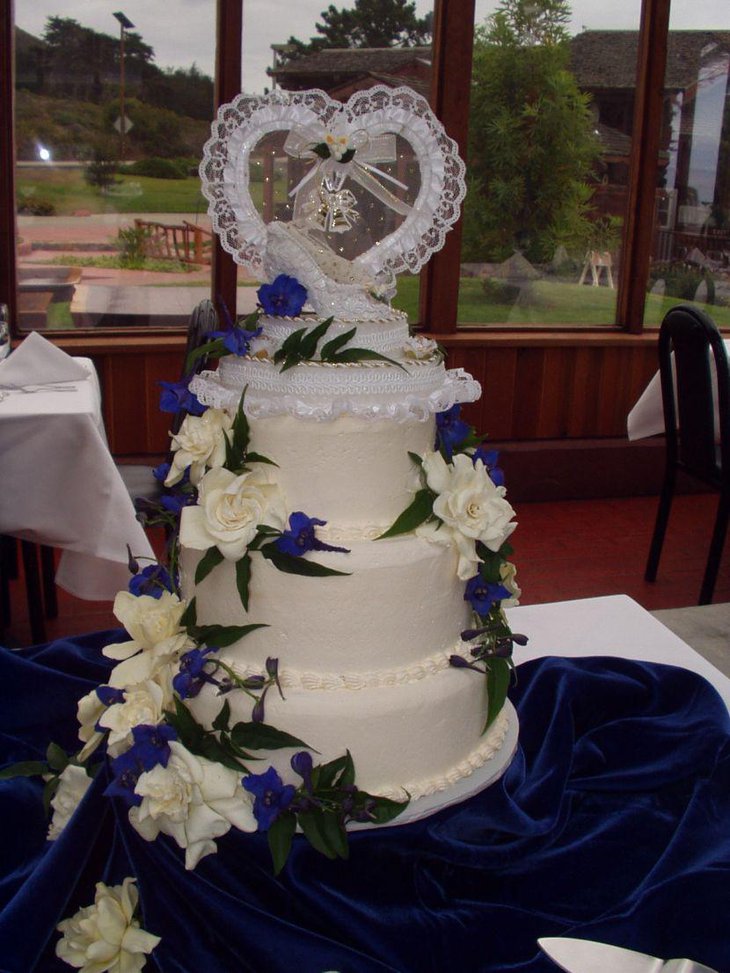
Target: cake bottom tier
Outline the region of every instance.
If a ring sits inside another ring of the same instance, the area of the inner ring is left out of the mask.
[[[384,685],[353,690],[285,688],[285,700],[270,691],[266,698],[265,722],[298,737],[319,754],[314,763],[326,762],[350,751],[355,765],[357,786],[368,792],[402,800],[407,790],[412,800],[444,790],[480,767],[499,750],[507,731],[507,719],[503,712],[483,735],[487,712],[486,679],[469,670],[448,668],[401,685]],[[301,783],[288,764],[294,750],[282,750],[264,754],[254,772],[261,773],[272,764],[286,782]],[[190,705],[198,721],[210,726],[222,705],[222,698],[204,690]],[[251,700],[235,692],[227,697],[231,708],[231,723],[251,720]]]

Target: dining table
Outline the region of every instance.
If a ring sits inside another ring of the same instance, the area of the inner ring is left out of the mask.
[[[630,441],[642,439],[663,434],[665,429],[661,387],[661,378],[658,370],[651,379],[627,416],[627,434]],[[711,358],[711,370],[715,419],[716,440],[719,441],[718,403],[716,377],[713,360]],[[730,356],[730,339],[725,339],[724,344],[727,352]]]
[[[2,387],[3,362],[0,367],[0,533],[62,550],[55,578],[58,585],[75,596],[89,600],[110,600],[129,582],[128,549],[139,559],[155,558],[148,538],[136,515],[133,502],[111,454],[105,432],[99,379],[91,358],[71,358],[79,370],[76,380],[30,383],[22,387]],[[8,367],[17,352],[7,358]]]
[[[61,973],[69,967],[55,956],[59,921],[93,902],[95,882],[118,884],[131,876],[139,889],[142,927],[159,938],[144,973],[290,973],[507,973],[557,973],[557,966],[540,950],[539,938],[561,936],[610,944],[658,958],[647,969],[663,969],[661,961],[684,957],[719,973],[730,973],[727,878],[730,868],[730,680],[628,596],[617,595],[508,609],[510,628],[527,639],[514,647],[515,674],[509,693],[518,720],[519,740],[512,760],[501,777],[483,791],[420,820],[350,833],[348,860],[328,860],[297,835],[282,873],[274,875],[266,835],[231,831],[217,841],[217,851],[186,872],[181,851],[167,836],[148,843],[130,826],[125,803],[107,793],[109,771],[103,764],[59,839],[47,842],[40,781],[24,778],[0,781],[0,968],[6,973]],[[100,649],[127,637],[121,629],[54,641],[19,652],[0,651],[0,681],[8,700],[0,710],[0,763],[42,759],[50,738],[65,748],[77,747],[76,700],[104,682],[111,664]]]

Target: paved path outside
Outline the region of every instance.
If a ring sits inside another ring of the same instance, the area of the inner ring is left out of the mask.
[[[196,213],[107,213],[84,216],[37,216],[19,215],[17,219],[19,236],[22,243],[38,246],[43,243],[49,243],[55,246],[66,243],[85,244],[110,244],[116,240],[119,229],[132,226],[135,219],[181,226],[184,220],[210,230],[211,224],[207,214]]]

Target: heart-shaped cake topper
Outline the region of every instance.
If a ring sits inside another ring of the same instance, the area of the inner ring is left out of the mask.
[[[454,141],[448,137],[424,98],[407,88],[378,85],[353,95],[345,105],[320,90],[290,92],[278,89],[264,96],[242,95],[219,109],[201,164],[202,191],[209,201],[211,221],[224,249],[259,279],[270,279],[282,272],[296,277],[307,287],[310,304],[320,313],[346,310],[348,316],[374,317],[383,313],[383,305],[368,296],[372,292],[388,297],[393,293],[394,275],[406,271],[416,273],[436,250],[443,246],[445,235],[459,216],[461,202],[465,194],[465,168]],[[254,202],[251,181],[251,163],[266,139],[277,135],[281,154],[292,162],[287,190],[289,219],[265,221]],[[386,233],[379,240],[372,226],[366,249],[347,260],[344,245],[333,250],[329,242],[361,229],[373,202],[379,204]],[[410,167],[403,163],[404,153],[397,148],[407,144]],[[409,187],[402,179],[406,167],[411,174]],[[394,175],[391,164],[400,159],[401,164]]]

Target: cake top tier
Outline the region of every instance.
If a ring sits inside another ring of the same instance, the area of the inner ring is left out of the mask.
[[[395,292],[395,274],[407,271],[415,274],[444,243],[445,235],[458,218],[465,191],[464,166],[454,144],[423,98],[408,88],[377,86],[355,94],[343,105],[319,90],[290,92],[277,89],[264,96],[242,96],[220,108],[200,168],[203,192],[209,201],[209,213],[224,248],[261,280],[272,281],[281,273],[295,278],[306,288],[309,307],[320,316],[336,315],[342,320],[381,321],[389,318],[387,302]]]

